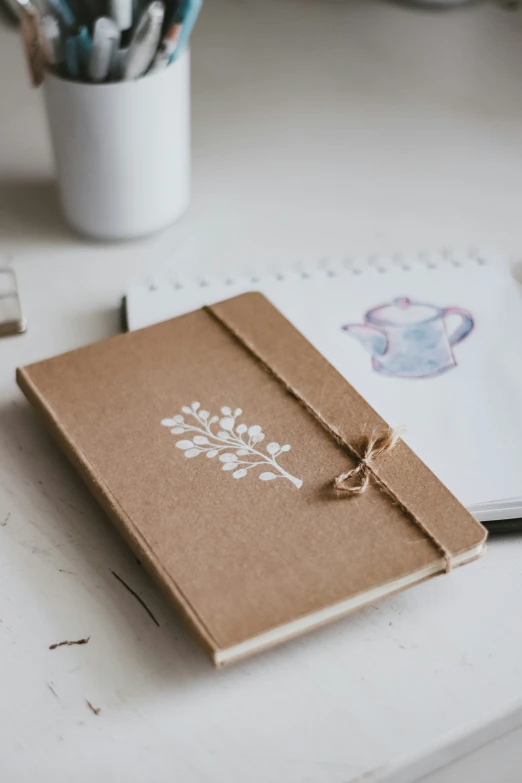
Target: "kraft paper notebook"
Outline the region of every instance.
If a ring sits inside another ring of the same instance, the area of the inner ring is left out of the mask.
[[[402,440],[370,460],[363,444],[375,432],[388,432],[387,425],[320,353],[260,294],[250,293],[136,332],[119,336],[18,370],[18,383],[32,404],[41,411],[52,432],[139,557],[190,622],[219,666],[304,632],[387,595],[478,557],[483,550],[486,532]],[[333,479],[356,467],[368,479],[366,490],[353,497],[334,490]]]

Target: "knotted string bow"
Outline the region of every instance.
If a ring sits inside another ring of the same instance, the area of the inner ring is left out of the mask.
[[[334,489],[338,492],[353,496],[363,494],[368,487],[373,468],[373,461],[381,455],[392,450],[396,445],[404,430],[402,426],[392,428],[387,428],[380,431],[375,430],[364,442],[363,451],[363,456],[359,458],[358,465],[351,470],[340,474],[333,481]]]

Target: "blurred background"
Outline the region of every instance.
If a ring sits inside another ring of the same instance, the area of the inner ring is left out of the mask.
[[[180,263],[211,265],[215,256],[224,256],[232,268],[273,258],[273,264],[337,253],[362,253],[475,244],[502,248],[509,254],[518,253],[518,229],[522,174],[522,158],[519,153],[522,112],[519,95],[522,28],[520,16],[490,2],[470,3],[446,11],[376,0],[210,0],[203,9],[192,40],[192,116],[193,162],[192,206],[180,223],[150,241],[160,264],[175,251]],[[0,27],[0,94],[3,118],[0,128],[0,224],[5,250],[59,254],[72,246],[82,253],[82,241],[65,229],[56,204],[54,169],[40,90],[31,89],[17,30],[6,22]],[[142,252],[130,247],[130,258]],[[284,252],[279,237],[285,232]]]

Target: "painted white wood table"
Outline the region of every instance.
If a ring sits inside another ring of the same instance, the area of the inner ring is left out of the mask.
[[[52,170],[40,96],[29,89],[16,34],[0,30],[0,253],[17,271],[29,325],[27,335],[0,342],[0,777],[7,782],[121,780],[184,783],[410,781],[522,722],[522,538],[493,539],[483,560],[368,609],[330,627],[224,671],[215,671],[105,518],[16,389],[13,369],[22,364],[114,334],[119,330],[118,303],[128,280],[155,273],[220,274],[264,270],[324,256],[474,244],[506,251],[515,266],[520,248],[522,101],[519,88],[522,65],[521,21],[489,6],[435,16],[366,0],[342,3],[331,0],[211,0],[201,18],[193,46],[194,200],[190,212],[166,234],[131,245],[93,245],[71,235],[61,222],[52,185]],[[434,783],[484,778],[489,756],[485,748],[481,754],[431,778]],[[111,573],[112,569],[137,591],[157,617],[159,628]],[[519,781],[517,771],[500,769],[497,750],[488,780]],[[88,644],[48,650],[51,643],[90,636]],[[502,745],[501,756],[516,765],[516,738]]]

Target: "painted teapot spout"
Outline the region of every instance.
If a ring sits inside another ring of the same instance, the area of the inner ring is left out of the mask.
[[[388,345],[388,340],[385,332],[373,326],[365,324],[349,324],[341,327],[359,342],[371,356],[381,356],[386,352]]]

